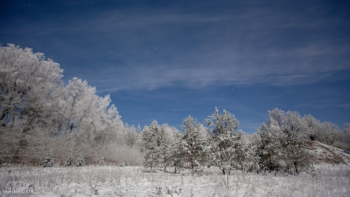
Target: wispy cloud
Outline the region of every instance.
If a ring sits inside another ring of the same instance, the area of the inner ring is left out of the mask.
[[[37,37],[50,41],[63,57],[76,60],[61,65],[66,68],[65,76],[70,77],[76,75],[97,86],[99,91],[110,92],[126,89],[154,89],[163,87],[182,86],[190,88],[207,88],[219,85],[249,85],[262,84],[280,86],[286,86],[300,84],[307,84],[330,80],[342,80],[350,78],[350,53],[349,49],[350,39],[350,29],[337,21],[345,17],[343,12],[327,17],[327,5],[301,5],[290,8],[284,7],[284,3],[269,5],[265,3],[254,4],[248,2],[243,5],[239,4],[234,6],[227,2],[227,9],[223,8],[220,13],[210,10],[199,13],[189,9],[182,10],[170,8],[159,10],[152,8],[147,8],[110,9],[106,12],[93,12],[77,17],[72,13],[58,19],[55,25],[46,22],[34,21],[29,21],[21,27],[11,28],[1,28],[0,33],[5,34],[16,34],[20,28],[21,33],[27,32],[28,36]],[[95,65],[93,70],[85,68]]]

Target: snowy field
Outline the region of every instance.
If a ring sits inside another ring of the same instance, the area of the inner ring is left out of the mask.
[[[329,196],[350,196],[350,167],[343,165],[331,166],[333,165],[318,165],[316,173],[312,174],[288,175],[284,175],[272,173],[259,174],[253,173],[245,173],[238,171],[232,171],[230,175],[222,175],[219,169],[212,168],[206,169],[193,175],[188,171],[182,171],[178,174],[166,173],[159,171],[151,173],[146,171],[141,167],[92,166],[64,168],[57,167],[50,169],[45,169],[38,167],[4,167],[0,168],[2,196],[56,196],[60,197],[99,196],[138,196],[142,197],[163,196],[175,197],[176,196],[198,196],[203,197],[208,196],[289,196],[293,197],[300,196],[318,196],[322,197]]]

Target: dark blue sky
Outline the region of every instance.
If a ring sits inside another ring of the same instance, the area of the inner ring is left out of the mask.
[[[227,110],[234,114],[240,123],[239,128],[248,133],[253,133],[267,117],[267,111],[277,107],[285,111],[298,111],[301,115],[310,114],[322,121],[331,121],[342,128],[343,123],[350,122],[350,1],[261,1],[161,1],[133,0],[115,1],[99,0],[85,1],[81,0],[59,1],[16,1],[2,0],[0,4],[0,42],[4,45],[12,43],[21,47],[30,47],[36,52],[41,52],[61,65],[64,70],[64,81],[77,77],[88,81],[89,85],[96,87],[100,96],[110,94],[113,102],[117,107],[123,121],[131,125],[149,125],[154,118],[161,124],[164,123],[181,128],[182,120],[189,115],[196,117],[201,123],[214,112],[215,107]]]

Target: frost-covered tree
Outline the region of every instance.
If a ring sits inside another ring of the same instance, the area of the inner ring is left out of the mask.
[[[312,168],[312,155],[309,153],[307,145],[304,141],[296,137],[287,136],[282,143],[283,158],[286,165],[285,167],[289,170],[298,174],[300,170],[307,171],[311,170]]]
[[[350,137],[350,123],[345,123],[343,127],[344,127],[344,130],[343,131],[346,136]]]
[[[261,170],[274,170],[278,169],[282,165],[283,159],[282,157],[283,155],[281,148],[281,136],[279,135],[264,124],[263,123],[261,127],[257,132],[257,137],[254,142],[256,146],[255,145],[256,151],[256,155],[259,159],[258,160],[258,166],[259,164]]]
[[[305,140],[300,138],[299,135],[303,133],[306,129],[305,123],[300,116],[298,112],[294,112],[288,111],[285,116],[285,123],[284,130],[285,138],[282,139],[282,146],[285,157],[285,161],[288,168],[294,168],[296,173],[299,173],[299,168],[303,168],[304,170],[308,170],[311,166],[311,159],[310,161],[311,156],[308,152],[307,144]]]
[[[69,96],[66,101],[69,105],[68,106],[68,121],[66,127],[66,133],[73,133],[76,138],[79,138],[79,142],[84,143],[91,143],[94,139],[97,132],[100,121],[100,117],[98,115],[100,104],[106,104],[109,102],[109,98],[103,101],[95,94],[96,92],[95,88],[88,85],[87,82],[73,77],[73,80],[70,80],[66,88],[69,90]]]
[[[341,140],[340,140],[342,144],[341,143],[340,148],[344,149],[348,151],[350,151],[350,123],[345,123],[344,125],[344,129],[341,135]]]
[[[305,133],[305,137],[313,141],[317,139],[317,134],[320,129],[321,125],[320,121],[315,118],[311,115],[307,115],[302,118],[305,124],[306,128]]]
[[[168,124],[164,124],[161,126],[160,137],[160,148],[159,146],[161,158],[161,163],[164,168],[165,173],[166,171],[166,167],[172,164],[172,158],[171,160],[173,153],[173,148],[175,141],[175,134],[178,130],[167,125]]]
[[[140,152],[143,152],[142,145],[142,131],[140,125],[138,125],[136,129],[136,141],[135,143],[140,150]]]
[[[321,125],[319,132],[318,130],[317,139],[318,141],[331,145],[333,145],[333,143],[339,140],[340,134],[339,136],[340,132],[339,127],[334,124],[330,122],[323,122]]]
[[[31,48],[22,49],[10,43],[7,47],[0,47],[0,98],[1,102],[0,115],[0,120],[3,125],[12,125],[16,124],[16,117],[21,116],[23,124],[23,131],[29,131],[44,114],[45,110],[50,107],[50,102],[52,91],[56,86],[60,85],[63,70],[58,66],[60,65],[49,59],[45,60],[44,54],[40,53],[33,53]]]
[[[61,80],[63,70],[61,70],[58,64],[49,59],[47,61],[42,53],[33,53],[31,48],[22,49],[11,44],[6,47],[0,47],[0,98],[1,102],[0,115],[0,120],[3,126],[9,126],[14,127],[18,125],[24,133],[37,127],[43,124],[47,124],[51,114],[46,112],[57,102],[53,95],[58,96],[52,90],[62,85]]]
[[[184,152],[185,154],[183,143],[183,133],[176,129],[174,129],[173,132],[174,137],[173,142],[171,148],[171,154],[169,159],[168,159],[170,164],[171,162],[175,169],[174,173],[177,173],[178,169],[184,167]]]
[[[213,129],[209,130],[210,143],[210,147],[212,154],[212,163],[221,168],[223,174],[232,167],[239,168],[243,168],[240,166],[241,160],[244,156],[244,152],[242,150],[242,144],[240,140],[240,133],[236,132],[239,123],[233,114],[224,110],[222,114],[219,114],[219,110],[216,108],[214,113],[205,121],[207,125]]]
[[[241,140],[243,145],[243,149],[245,157],[243,162],[243,170],[246,171],[250,172],[257,171],[259,168],[259,164],[258,166],[259,160],[259,158],[257,152],[259,145],[260,139],[260,135],[258,135],[258,131],[252,135],[249,135],[244,133],[241,138]]]
[[[298,112],[295,112],[287,111],[284,117],[284,132],[287,133],[291,133],[289,134],[296,136],[294,137],[298,137],[298,133],[299,134],[306,130],[306,126],[303,120]]]
[[[60,91],[55,91],[62,87],[62,83],[61,79],[63,71],[58,64],[49,59],[47,61],[42,53],[33,53],[32,49],[28,48],[22,49],[10,43],[7,47],[0,47],[0,125],[1,129],[0,138],[4,138],[7,142],[11,143],[12,155],[10,162],[21,162],[21,157],[27,154],[31,157],[36,157],[35,160],[39,164],[41,159],[46,153],[42,152],[38,154],[29,154],[38,140],[33,140],[37,137],[46,136],[47,132],[54,130],[51,123],[54,118],[54,114],[50,113],[54,109],[56,109],[57,98]],[[5,151],[9,154],[6,143],[2,143],[0,150],[0,155]],[[38,134],[39,129],[42,133]],[[48,150],[44,148],[40,150]],[[31,158],[32,162],[35,159]]]
[[[105,125],[106,125],[105,129],[101,132],[101,136],[103,141],[104,142],[108,141],[112,143],[120,143],[121,139],[121,133],[123,126],[123,122],[121,121],[121,117],[114,104],[113,104],[106,110]]]
[[[137,139],[137,134],[135,130],[135,127],[133,126],[129,127],[126,123],[124,130],[124,137],[126,145],[132,148],[136,143]]]
[[[197,122],[197,120],[190,116],[186,117],[183,121],[182,129],[184,130],[184,134],[182,139],[182,143],[183,149],[182,159],[186,166],[188,166],[191,170],[192,168],[192,174],[194,171],[196,166],[200,166],[204,164],[205,164],[207,157],[205,149],[206,148],[207,134],[204,128],[201,124]]]
[[[273,133],[277,138],[282,138],[284,134],[281,128],[283,128],[285,123],[284,116],[285,118],[285,114],[284,111],[280,110],[277,108],[276,108],[271,111],[268,111],[268,118],[266,122],[266,126],[268,127],[269,131]]]
[[[312,164],[310,155],[308,152],[306,141],[298,136],[304,132],[307,127],[305,123],[298,113],[289,111],[286,113],[276,108],[269,112],[269,117],[267,121],[267,127],[264,123],[257,133],[261,139],[257,141],[258,145],[257,154],[259,157],[259,164],[261,169],[270,170],[282,170],[289,171],[294,168],[293,172],[299,173],[300,170],[308,170]]]
[[[144,159],[145,159],[144,164],[145,167],[150,167],[152,171],[152,169],[160,164],[161,160],[161,153],[160,149],[161,141],[161,136],[160,134],[161,130],[156,120],[154,120],[149,127],[145,127],[143,132],[142,135],[142,139],[143,143],[142,146],[145,154]]]
[[[111,101],[109,95],[102,97],[96,96],[96,89],[88,85],[87,82],[77,78],[72,78],[65,87],[61,79],[63,71],[58,64],[49,59],[46,60],[42,53],[35,53],[29,48],[22,49],[11,44],[6,47],[0,47],[0,140],[6,139],[6,143],[0,144],[0,161],[4,159],[8,162],[20,162],[25,155],[30,155],[27,160],[39,164],[46,153],[42,150],[53,149],[53,153],[58,160],[65,161],[68,155],[65,153],[73,151],[79,154],[83,153],[90,158],[96,158],[94,162],[98,162],[98,154],[107,149],[111,149],[115,148],[116,144],[125,144],[123,132],[124,126],[115,105],[110,105]],[[9,159],[4,157],[5,153],[8,155],[14,155]],[[11,143],[11,149],[7,146]]]

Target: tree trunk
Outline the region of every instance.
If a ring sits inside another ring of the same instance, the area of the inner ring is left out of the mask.
[[[12,123],[10,127],[13,128],[14,128],[15,121],[16,115],[14,115],[13,118]]]
[[[167,162],[167,157],[164,157],[164,172],[166,172]]]
[[[21,150],[25,149],[28,145],[27,139],[26,141],[25,139],[25,135],[26,134],[22,133],[19,141],[18,142],[18,146],[14,154],[11,159],[10,163],[20,163],[23,159],[20,154]]]
[[[299,174],[298,172],[297,163],[298,162],[294,162],[294,165],[296,173]]]

